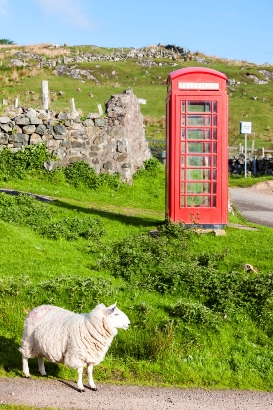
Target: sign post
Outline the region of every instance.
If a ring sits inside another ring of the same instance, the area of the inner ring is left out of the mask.
[[[252,132],[252,122],[240,122],[240,132],[241,134],[245,134],[245,179],[247,176],[247,134],[251,134]]]

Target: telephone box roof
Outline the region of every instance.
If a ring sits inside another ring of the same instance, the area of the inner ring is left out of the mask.
[[[169,74],[170,79],[173,80],[177,78],[178,77],[189,74],[199,74],[197,73],[204,74],[210,74],[221,78],[225,80],[227,80],[227,76],[224,74],[216,70],[208,68],[202,67],[187,67],[189,68],[185,68],[179,69],[174,71]]]

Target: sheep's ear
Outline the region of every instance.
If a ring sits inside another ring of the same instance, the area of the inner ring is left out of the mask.
[[[109,315],[113,313],[116,307],[116,301],[114,304],[108,307],[104,310],[105,314],[105,315]]]

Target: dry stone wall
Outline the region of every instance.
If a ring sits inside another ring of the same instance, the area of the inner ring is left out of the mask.
[[[55,113],[51,111],[19,108],[6,108],[3,116],[0,117],[0,149],[7,148],[15,152],[31,144],[44,143],[50,153],[58,157],[59,161],[48,161],[44,166],[50,171],[58,166],[66,166],[75,161],[83,160],[90,164],[97,172],[119,173],[122,181],[131,183],[133,174],[143,165],[144,161],[150,158],[151,154],[145,135],[145,127],[137,98],[130,89],[120,94],[112,96],[106,103],[106,115],[101,116],[96,113],[89,113],[86,119],[82,120],[77,112],[71,113]]]
[[[259,155],[255,155],[251,157],[246,157],[246,170],[248,175],[260,176],[267,175],[265,176],[273,175],[273,158],[271,154],[266,154],[265,156]],[[239,175],[244,174],[245,170],[245,155],[242,153],[228,159],[228,169],[231,175]]]

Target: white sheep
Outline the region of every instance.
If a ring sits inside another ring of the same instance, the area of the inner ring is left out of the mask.
[[[90,313],[84,314],[77,314],[56,306],[48,305],[42,305],[31,310],[25,320],[21,348],[19,349],[22,354],[23,372],[26,377],[30,378],[28,359],[38,357],[38,363],[39,371],[43,377],[47,375],[44,365],[44,357],[51,362],[62,363],[70,367],[78,370],[78,379],[77,384],[79,391],[84,391],[84,387],[82,381],[83,367],[87,365],[88,373],[88,381],[92,390],[96,390],[96,386],[93,379],[93,365],[97,365],[103,360],[108,349],[119,328],[128,329],[130,322],[127,316],[116,307],[116,303],[106,308],[104,304],[98,304]]]

